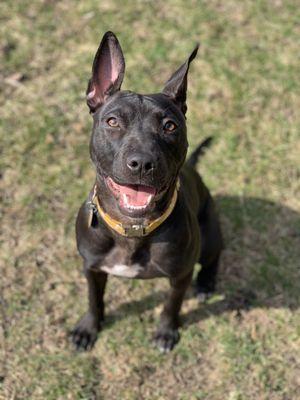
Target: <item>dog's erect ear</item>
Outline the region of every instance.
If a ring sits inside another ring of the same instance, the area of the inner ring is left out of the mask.
[[[198,43],[189,57],[184,64],[180,66],[167,82],[162,92],[164,94],[171,98],[173,101],[179,105],[184,115],[187,109],[186,102],[187,81],[187,77],[190,63],[196,57],[199,47]]]
[[[103,104],[107,97],[120,89],[123,80],[125,68],[125,63],[121,47],[115,35],[111,32],[105,32],[94,59],[92,70],[92,77],[89,82],[86,94],[87,96],[87,103],[91,112],[94,112],[99,106]]]

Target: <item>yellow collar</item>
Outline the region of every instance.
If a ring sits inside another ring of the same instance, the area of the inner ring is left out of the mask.
[[[150,222],[146,225],[140,225],[136,224],[124,226],[121,222],[113,218],[108,214],[104,211],[100,205],[98,197],[96,193],[96,186],[95,184],[93,196],[91,201],[91,205],[96,207],[99,214],[108,226],[118,233],[123,236],[130,237],[141,237],[146,236],[152,232],[164,222],[170,215],[175,207],[178,195],[179,185],[179,180],[178,178],[176,185],[173,195],[168,207],[161,216]],[[88,224],[91,227],[91,219],[90,217]]]

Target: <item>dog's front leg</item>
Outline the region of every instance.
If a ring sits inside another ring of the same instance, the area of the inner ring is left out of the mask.
[[[177,279],[171,277],[170,282],[171,290],[169,294],[160,318],[160,323],[156,333],[154,337],[155,342],[158,348],[163,352],[167,352],[173,349],[173,348],[179,340],[179,334],[178,330],[179,324],[179,314],[185,293],[191,281],[192,277],[192,270],[188,275],[183,278]]]
[[[97,339],[98,333],[101,327],[101,323],[104,318],[104,300],[103,300],[107,278],[107,273],[95,271],[85,268],[84,272],[87,279],[88,287],[88,297],[89,307],[87,312],[77,324],[71,334],[72,336],[72,340],[77,349],[89,350],[93,347]]]

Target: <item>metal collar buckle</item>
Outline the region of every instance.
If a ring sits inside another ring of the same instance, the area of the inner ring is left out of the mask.
[[[142,225],[132,225],[124,227],[124,231],[126,236],[129,237],[141,237],[146,235],[146,230],[144,226]]]

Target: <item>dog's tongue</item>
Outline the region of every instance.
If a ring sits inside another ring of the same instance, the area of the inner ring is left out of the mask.
[[[126,208],[145,207],[150,203],[153,197],[156,193],[156,189],[148,186],[142,185],[135,185],[131,184],[127,185],[122,185],[118,184],[110,178],[107,178],[107,183],[110,188],[114,194],[119,200],[121,205]]]
[[[121,194],[122,199],[125,204],[125,205],[134,206],[144,206],[148,204],[151,200],[152,197],[155,193],[155,189],[147,186],[141,185],[118,185],[118,188]]]

